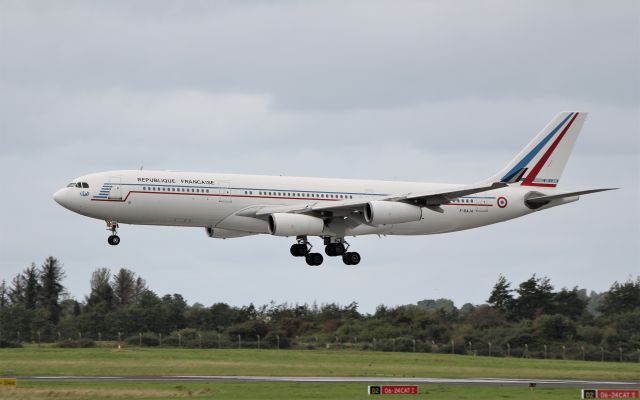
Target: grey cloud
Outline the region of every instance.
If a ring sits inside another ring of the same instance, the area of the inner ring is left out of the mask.
[[[382,108],[479,95],[495,99],[528,93],[536,97],[558,92],[568,98],[629,105],[639,102],[638,22],[638,3],[621,1],[604,8],[597,2],[542,2],[523,3],[505,2],[409,2],[400,7],[394,2],[300,4],[287,2],[274,4],[252,3],[235,6],[200,5],[183,9],[169,6],[170,12],[149,12],[148,8],[75,3],[64,7],[36,7],[17,2],[4,6],[11,15],[3,24],[3,76],[26,86],[51,86],[80,91],[122,87],[145,91],[200,90],[210,92],[271,93],[276,105],[289,109],[315,109]]]

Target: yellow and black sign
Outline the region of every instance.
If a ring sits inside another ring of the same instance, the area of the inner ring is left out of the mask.
[[[381,386],[368,386],[368,394],[371,395],[380,395],[382,394],[381,390]]]
[[[16,378],[0,378],[0,387],[16,387],[16,382],[17,382]]]

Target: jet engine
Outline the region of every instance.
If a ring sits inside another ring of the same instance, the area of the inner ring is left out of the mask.
[[[395,224],[418,221],[422,218],[422,208],[420,207],[400,202],[382,201],[371,201],[365,205],[364,212],[364,217],[366,222],[373,225],[378,225]]]
[[[321,219],[316,217],[300,214],[278,213],[269,215],[268,222],[269,231],[272,235],[279,236],[294,236],[309,235],[313,236],[322,235],[324,228],[324,221]]]

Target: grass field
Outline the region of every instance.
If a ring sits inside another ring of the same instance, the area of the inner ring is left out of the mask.
[[[367,376],[383,382],[385,377],[506,378],[614,380],[640,381],[640,364],[481,357],[457,356],[440,354],[331,351],[179,349],[171,348],[126,348],[120,352],[110,348],[71,349],[27,347],[20,349],[0,349],[0,376],[49,375],[107,376],[112,375],[248,375],[271,376]],[[296,398],[301,399],[339,399],[374,398],[366,395],[366,383],[278,383],[206,382],[46,382],[20,381],[17,389],[0,389],[0,399],[24,399],[67,398],[71,399],[134,398],[163,399],[167,398],[264,399]],[[467,387],[436,385],[420,385],[422,395],[409,398],[450,399],[546,399],[579,398],[579,391],[575,389],[536,389],[532,392],[526,387]]]
[[[213,349],[139,348],[131,347],[119,352],[111,348],[71,349],[26,347],[21,349],[0,349],[0,375],[170,375],[256,375],[279,376],[354,376],[385,377],[431,377],[464,378],[473,377],[504,378],[623,380],[640,380],[640,363],[591,362],[510,358],[497,358],[439,354],[344,351],[245,350]]]
[[[0,389],[0,399],[25,400],[29,399],[40,400],[55,398],[72,400],[81,399],[102,399],[125,398],[164,399],[188,398],[199,399],[234,399],[238,400],[253,399],[275,400],[280,399],[373,399],[377,398],[390,399],[430,399],[438,400],[461,399],[487,400],[502,399],[550,399],[578,399],[580,395],[578,389],[536,389],[532,391],[527,388],[499,387],[464,387],[433,385],[420,385],[420,394],[411,396],[367,396],[367,384],[351,383],[342,383],[336,384],[322,383],[318,384],[312,383],[203,383],[139,382],[135,383],[125,382],[96,383],[92,382],[26,382],[13,389]]]

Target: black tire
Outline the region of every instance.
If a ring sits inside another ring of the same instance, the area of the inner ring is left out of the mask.
[[[323,262],[323,258],[322,254],[318,253],[310,253],[309,255],[313,262],[313,265],[318,266],[322,264]]]
[[[340,243],[335,243],[334,246],[334,250],[335,256],[341,256],[345,254],[345,250],[344,244]]]
[[[119,236],[115,235],[110,235],[108,239],[108,243],[113,246],[115,246],[119,244],[120,243],[120,239]]]
[[[312,256],[311,258],[311,254],[309,254],[305,256],[305,260],[308,265],[310,266],[314,266]]]
[[[344,264],[349,265],[351,265],[350,258],[351,253],[349,252],[345,253],[342,258],[344,259],[343,260]]]
[[[336,256],[335,247],[333,244],[330,244],[325,247],[325,252],[327,256],[332,257]]]
[[[308,253],[308,249],[306,245],[307,244],[294,244],[293,246],[292,244],[290,251],[293,256],[298,257],[302,257],[307,255]]]
[[[355,252],[351,252],[350,261],[350,265],[357,265],[360,263],[361,259],[361,257],[359,253]]]
[[[348,252],[343,255],[343,262],[347,265],[358,265],[361,260],[359,253],[355,252]]]

